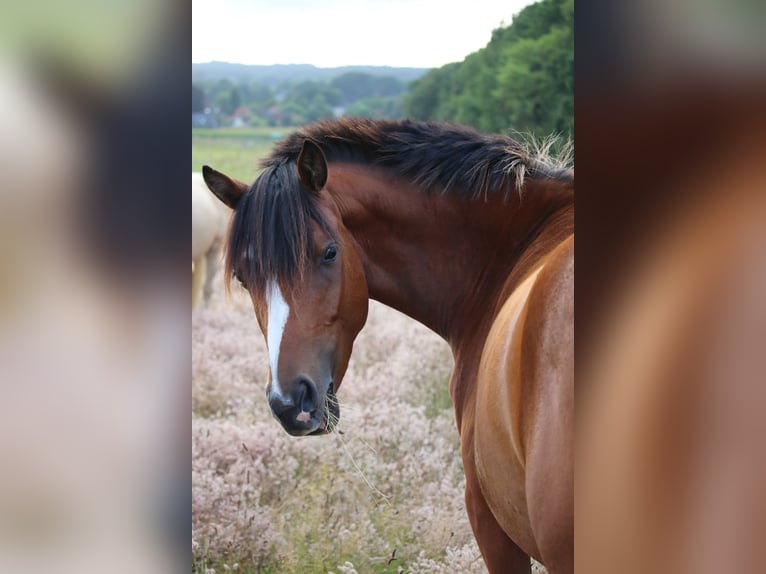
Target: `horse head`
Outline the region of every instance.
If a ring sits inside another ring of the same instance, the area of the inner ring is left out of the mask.
[[[339,420],[340,412],[336,395],[347,368],[354,340],[366,321],[368,306],[368,289],[361,258],[354,241],[343,223],[337,206],[325,187],[328,176],[327,163],[321,147],[306,139],[297,160],[263,171],[251,188],[208,167],[203,168],[204,179],[213,193],[235,211],[230,232],[226,257],[228,276],[237,278],[250,294],[259,325],[266,339],[269,354],[270,374],[266,390],[271,411],[289,434],[298,436],[331,432]]]

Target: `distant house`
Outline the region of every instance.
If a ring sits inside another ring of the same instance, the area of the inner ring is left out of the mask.
[[[248,108],[244,107],[238,107],[232,115],[232,127],[243,127],[247,126],[250,118],[251,112]]]
[[[192,127],[201,128],[218,128],[218,122],[210,109],[207,109],[203,112],[192,112]]]
[[[265,115],[271,126],[272,125],[282,125],[283,119],[283,114],[280,106],[271,106],[266,110]]]

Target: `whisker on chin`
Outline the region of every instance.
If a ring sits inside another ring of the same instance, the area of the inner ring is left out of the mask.
[[[341,403],[340,399],[334,394],[327,397],[327,402],[343,408],[342,409],[344,413],[349,413],[358,414],[362,412],[363,408],[361,405],[345,402]]]

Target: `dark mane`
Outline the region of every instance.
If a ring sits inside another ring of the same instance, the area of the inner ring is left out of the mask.
[[[335,121],[325,121],[299,129],[275,145],[273,152],[261,163],[265,169],[239,202],[233,217],[226,255],[226,277],[236,277],[255,293],[263,293],[268,280],[276,280],[286,285],[303,270],[313,249],[311,226],[312,219],[331,233],[316,206],[313,194],[303,187],[297,176],[296,161],[304,141],[309,138],[321,146],[328,161],[347,161],[365,163],[383,168],[418,185],[425,192],[453,193],[470,200],[500,194],[505,200],[515,191],[521,191],[525,179],[556,179],[562,181],[573,181],[573,170],[546,161],[509,137],[481,134],[467,127],[447,123],[356,119],[342,119]]]
[[[226,278],[235,277],[244,285],[262,294],[267,281],[274,279],[288,283],[303,270],[314,247],[310,228],[312,220],[316,221],[332,236],[332,232],[322,217],[315,204],[311,194],[299,181],[294,163],[286,161],[268,166],[241,199],[234,212],[226,252]]]
[[[262,164],[267,167],[297,158],[304,139],[311,139],[321,146],[329,162],[336,161],[362,162],[390,169],[393,173],[418,185],[426,192],[438,190],[442,193],[454,193],[462,197],[474,199],[500,193],[507,199],[514,189],[521,190],[525,179],[554,179],[564,181],[573,181],[572,170],[531,152],[520,143],[506,136],[481,134],[465,126],[447,123],[343,118],[339,120],[320,122],[297,130],[278,143]]]

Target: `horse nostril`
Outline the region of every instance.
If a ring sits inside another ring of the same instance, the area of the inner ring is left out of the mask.
[[[269,402],[273,415],[277,418],[288,433],[295,435],[303,435],[315,429],[318,421],[314,420],[317,412],[319,401],[317,388],[309,378],[304,376],[300,376],[293,380],[289,392],[285,395],[281,394],[278,389],[271,389],[269,396]]]
[[[296,405],[300,405],[301,412],[312,413],[316,410],[318,403],[318,393],[315,385],[308,378],[301,378],[296,387]]]
[[[277,392],[269,391],[268,396],[268,403],[274,413],[279,416],[284,412],[294,408],[295,404],[293,397],[287,397]]]

